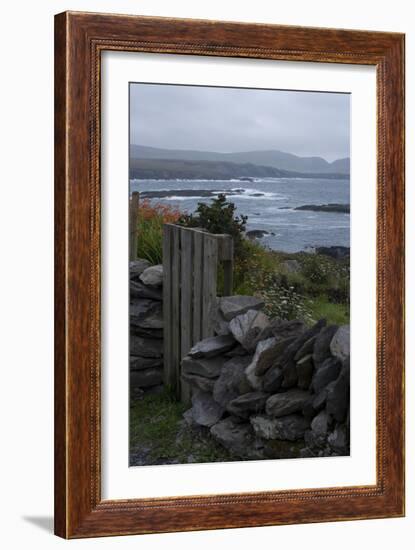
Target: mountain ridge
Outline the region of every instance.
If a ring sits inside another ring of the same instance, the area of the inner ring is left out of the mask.
[[[342,174],[346,175],[350,173],[350,160],[348,157],[329,162],[319,156],[301,157],[293,154],[275,150],[264,150],[229,153],[222,153],[210,151],[204,151],[188,149],[184,150],[178,149],[166,149],[134,144],[130,144],[130,159],[142,159],[190,161],[231,162],[239,164],[246,164],[248,163],[263,166],[270,166],[282,170],[286,170],[308,174],[316,173],[321,174],[325,173],[330,174]]]

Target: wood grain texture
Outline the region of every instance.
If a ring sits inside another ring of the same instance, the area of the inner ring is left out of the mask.
[[[55,533],[65,538],[283,524],[402,516],[404,512],[404,124],[404,38],[401,34],[188,20],[66,12],[56,16],[55,35],[55,312]],[[377,70],[378,133],[377,286],[377,478],[375,486],[242,494],[111,501],[101,501],[100,412],[101,408],[100,361],[100,53],[104,50],[136,51],[374,65]]]

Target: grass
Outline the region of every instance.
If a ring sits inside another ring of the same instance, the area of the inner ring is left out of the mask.
[[[130,449],[131,465],[139,464],[197,463],[235,460],[227,451],[213,440],[207,428],[199,428],[195,429],[183,424],[183,414],[188,407],[177,401],[167,389],[159,394],[146,394],[141,398],[132,400],[130,406]]]
[[[349,323],[349,263],[345,260],[340,261],[326,256],[301,252],[297,253],[289,253],[273,251],[264,247],[258,242],[244,241],[245,252],[236,259],[235,272],[235,294],[260,295],[265,300],[265,310],[270,316],[288,320],[298,318],[310,324],[323,317],[330,323],[343,324]],[[295,260],[297,269],[293,272],[286,268],[286,260]]]
[[[138,215],[138,227],[137,225],[138,237],[137,250],[139,258],[147,259],[152,265],[156,265],[162,263],[162,247],[163,223],[176,223],[182,213],[178,210],[167,205],[157,204],[152,204],[148,199],[140,200]]]

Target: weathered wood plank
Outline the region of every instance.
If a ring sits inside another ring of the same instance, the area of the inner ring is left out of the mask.
[[[192,341],[193,309],[192,305],[193,297],[193,231],[182,227],[180,231],[181,253],[181,310],[180,314],[181,318],[181,351],[180,360],[186,355],[192,346]],[[190,386],[182,380],[180,375],[181,401],[184,403],[190,403]],[[181,360],[179,367],[181,375]]]
[[[180,231],[179,227],[173,225],[171,226],[172,234],[172,303],[171,326],[172,348],[172,362],[174,366],[175,376],[173,387],[178,398],[180,398],[180,371],[181,349],[180,323],[181,319],[180,314],[180,294],[181,272],[181,254]]]
[[[171,328],[172,324],[172,231],[170,225],[164,225],[163,228],[163,340],[164,344],[163,349],[163,356],[164,368],[163,372],[164,378],[164,384],[169,387],[174,387],[176,378],[175,368],[173,363],[172,350],[172,332]]]
[[[133,192],[130,201],[130,211],[129,215],[130,225],[130,230],[129,255],[131,262],[137,259],[138,228],[138,220],[139,198],[139,192]]]
[[[214,317],[216,305],[217,287],[217,273],[218,251],[218,240],[213,236],[205,233],[204,238],[203,265],[203,285],[202,308],[202,337],[205,338],[214,335]]]
[[[228,296],[232,295],[233,291],[233,267],[234,269],[233,261],[234,255],[233,238],[229,235],[222,235],[218,237],[219,241],[219,249],[218,254],[223,266],[224,280],[224,295]]]
[[[203,258],[204,234],[199,231],[194,231],[193,234],[194,244],[193,267],[193,325],[192,344],[196,343],[202,339],[202,306],[203,284]]]

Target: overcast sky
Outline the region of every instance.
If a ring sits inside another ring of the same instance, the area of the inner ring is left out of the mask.
[[[171,149],[187,149],[222,152],[234,152],[275,149],[303,156],[320,156],[329,161],[349,156],[349,128],[350,94],[266,90],[151,84],[131,84],[130,89],[130,118],[131,143]]]

